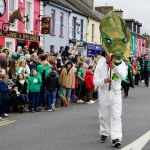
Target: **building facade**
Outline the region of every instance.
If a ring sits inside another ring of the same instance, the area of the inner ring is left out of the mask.
[[[71,12],[71,10],[55,3],[51,2],[47,4],[44,9],[44,14],[45,16],[49,16],[51,19],[51,30],[50,34],[47,34],[43,35],[44,47],[45,51],[50,52],[58,52],[59,50],[63,50],[66,45],[69,45],[69,16]]]
[[[69,44],[71,45],[78,46],[78,52],[82,55],[86,55],[86,41],[87,25],[87,17],[83,15],[76,13],[77,12],[72,12],[69,17]]]
[[[15,51],[16,47],[19,45],[23,47],[26,45],[30,47],[31,48],[36,48],[39,46],[40,42],[40,24],[35,23],[38,22],[35,20],[39,20],[40,10],[40,1],[38,0],[5,0],[6,4],[6,10],[5,14],[1,17],[0,18],[0,43],[1,47],[7,47],[9,48],[11,52]],[[5,22],[9,24],[9,33],[3,33],[2,29]]]

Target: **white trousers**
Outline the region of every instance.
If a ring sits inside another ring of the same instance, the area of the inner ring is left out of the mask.
[[[122,124],[121,120],[122,108],[122,101],[121,90],[117,91],[116,90],[114,94],[114,91],[100,91],[99,89],[99,115],[100,131],[100,135],[110,136],[111,138],[111,140],[118,139],[121,141],[122,139]],[[116,92],[116,96],[115,94]]]

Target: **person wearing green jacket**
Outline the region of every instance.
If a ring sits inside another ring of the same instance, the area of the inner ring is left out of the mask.
[[[149,86],[149,82],[150,70],[150,63],[149,56],[147,55],[145,55],[145,60],[143,60],[142,70],[144,73],[145,82],[145,86],[148,87]]]
[[[31,101],[32,101],[31,106],[31,111],[34,112],[34,111],[38,112],[41,110],[38,108],[38,104],[40,95],[40,91],[42,82],[41,77],[37,75],[37,73],[36,69],[32,69],[31,74],[31,76],[28,80],[27,93],[31,94],[30,95]]]
[[[129,87],[133,87],[134,89],[133,81],[133,77],[132,66],[129,59],[127,58],[125,58],[124,61],[128,67],[128,74],[124,80],[122,82],[122,87],[124,90],[124,98],[127,98],[128,97]]]

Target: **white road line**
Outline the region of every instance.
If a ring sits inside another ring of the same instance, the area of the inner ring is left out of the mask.
[[[142,150],[143,147],[149,142],[150,138],[150,129],[149,131],[139,138],[130,144],[121,149],[122,150]]]

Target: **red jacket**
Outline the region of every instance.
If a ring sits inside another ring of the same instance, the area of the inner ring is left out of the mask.
[[[85,88],[88,89],[94,89],[95,87],[93,82],[94,74],[92,74],[88,69],[85,74],[86,74],[84,80],[85,78]]]

